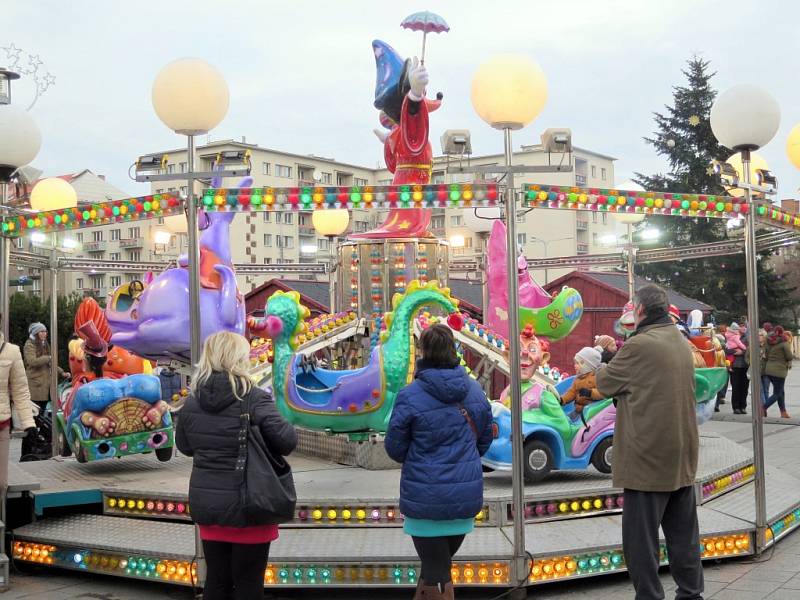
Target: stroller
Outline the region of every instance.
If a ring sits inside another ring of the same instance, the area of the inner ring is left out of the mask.
[[[52,454],[52,419],[43,410],[38,414],[34,415],[34,421],[38,431],[34,440],[29,440],[27,437],[23,438],[20,457],[20,462],[24,462],[44,460],[51,458]]]

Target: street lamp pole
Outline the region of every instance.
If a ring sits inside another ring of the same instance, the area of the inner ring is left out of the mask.
[[[635,289],[634,278],[635,254],[635,248],[633,244],[632,233],[633,235],[633,224],[629,222],[626,224],[627,230],[626,260],[627,266],[627,277],[629,300],[633,301]]]
[[[200,287],[199,264],[200,258],[197,205],[194,189],[194,165],[195,145],[194,135],[190,133],[187,137],[187,197],[186,201],[187,211],[187,220],[189,276],[189,294],[190,324],[190,358],[192,366],[197,366],[201,355],[201,341],[202,343],[200,312]]]
[[[511,128],[504,127],[504,143],[506,174],[505,209],[507,236],[508,307],[509,349],[509,358],[512,377],[510,386],[512,421],[511,425],[512,453],[512,509],[514,522],[513,537],[513,547],[517,578],[521,580],[523,573],[527,578],[524,517],[524,484],[521,388],[519,381],[519,375],[521,371],[519,309],[519,289],[517,284],[516,193],[514,186],[514,173],[512,169],[513,153]]]
[[[751,373],[750,383],[752,403],[752,430],[753,434],[755,475],[754,479],[756,523],[756,552],[760,553],[766,545],[766,526],[767,528],[763,421],[761,394],[760,340],[757,334],[759,319],[757,275],[758,277],[758,266],[755,233],[756,221],[756,211],[752,205],[752,193],[750,187],[750,149],[741,150],[746,203],[750,207],[745,224],[745,241],[746,275],[749,358]]]
[[[11,247],[11,239],[4,236],[0,240],[0,320],[2,324],[2,333],[4,341],[9,341],[9,308],[10,304],[9,297],[9,270]],[[7,182],[0,182],[0,196],[2,200],[2,214],[6,215],[7,193]]]

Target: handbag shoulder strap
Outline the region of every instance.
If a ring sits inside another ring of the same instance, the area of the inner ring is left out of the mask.
[[[236,466],[235,470],[242,472],[245,470],[247,461],[247,447],[250,422],[250,411],[248,397],[240,401],[240,427],[238,435],[238,452]]]
[[[464,418],[470,427],[476,440],[479,438],[477,428],[475,424],[468,411],[460,401],[458,404],[459,410],[461,414]]]

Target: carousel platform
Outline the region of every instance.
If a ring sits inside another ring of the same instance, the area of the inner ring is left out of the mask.
[[[145,578],[185,585],[202,583],[202,574],[187,495],[191,460],[178,455],[167,463],[159,463],[154,456],[144,455],[80,464],[69,458],[22,464],[12,472],[14,490],[30,499],[36,521],[14,529],[11,556],[15,560],[126,577]],[[282,526],[281,539],[274,547],[264,580],[267,587],[388,587],[415,585],[419,567],[411,540],[402,531],[402,517],[397,507],[399,470],[372,471],[297,454],[291,458],[299,498],[294,521]],[[625,569],[621,548],[621,491],[612,487],[610,477],[593,471],[552,473],[544,482],[527,486],[525,510],[526,545],[532,561],[527,577],[529,585],[570,578],[595,576]],[[708,560],[751,554],[754,542],[753,458],[745,448],[721,436],[702,436],[697,486],[703,555]],[[485,476],[485,505],[476,518],[476,528],[456,556],[452,575],[459,586],[508,586],[517,580],[512,565],[513,514],[509,473],[494,472]],[[771,544],[800,524],[800,479],[775,467],[766,471]]]

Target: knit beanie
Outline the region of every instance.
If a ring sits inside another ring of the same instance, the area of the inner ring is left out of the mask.
[[[607,335],[600,335],[595,337],[595,344],[605,350],[612,352],[616,352],[617,348],[616,342],[611,336]]]
[[[38,322],[33,322],[29,327],[29,337],[34,340],[38,333],[43,331],[47,331],[47,329],[42,323]]]
[[[737,333],[740,332],[740,327],[737,322],[733,322],[728,328],[730,331],[737,332]]]
[[[581,375],[596,370],[601,365],[602,357],[600,352],[594,348],[590,347],[583,347],[575,356],[575,361],[578,365],[580,367],[577,375]]]

